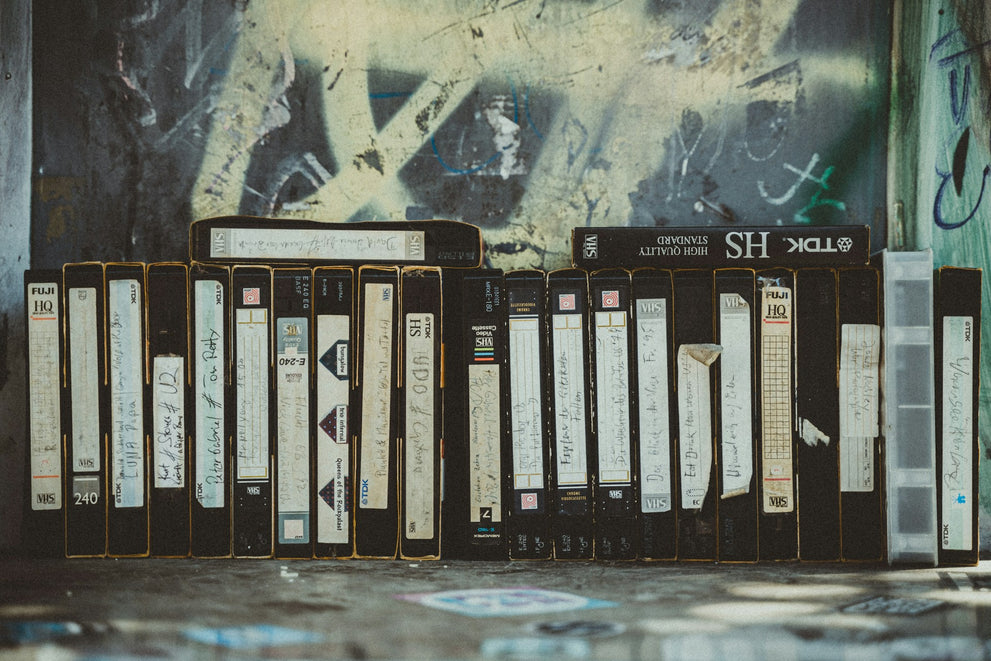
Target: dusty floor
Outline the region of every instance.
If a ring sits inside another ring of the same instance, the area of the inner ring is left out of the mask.
[[[787,564],[767,565],[544,563],[225,560],[35,560],[0,559],[0,658],[27,659],[290,658],[363,659],[875,659],[991,659],[991,562],[971,568],[889,570],[886,566]]]

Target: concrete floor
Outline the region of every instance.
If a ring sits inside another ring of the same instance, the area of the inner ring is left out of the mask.
[[[885,566],[789,564],[761,565],[549,563],[327,561],[133,560],[32,560],[0,559],[0,659],[299,658],[352,659],[876,659],[991,659],[991,562],[970,568],[890,570]]]

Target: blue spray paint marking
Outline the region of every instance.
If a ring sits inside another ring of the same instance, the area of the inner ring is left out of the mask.
[[[320,643],[326,639],[322,634],[269,625],[214,628],[196,627],[183,630],[183,635],[188,639],[200,643],[233,649],[248,649]]]
[[[991,172],[991,164],[985,164],[982,171],[980,188],[975,204],[962,219],[950,220],[943,209],[947,189],[951,181],[958,199],[963,193],[969,148],[970,126],[963,126],[968,111],[971,89],[971,66],[968,62],[963,65],[961,82],[961,73],[957,66],[957,61],[964,57],[977,53],[991,46],[991,39],[974,46],[964,43],[960,50],[936,60],[937,68],[946,69],[950,111],[955,133],[947,138],[946,145],[958,135],[952,160],[946,170],[941,168],[938,161],[934,165],[934,170],[939,180],[932,211],[934,223],[943,230],[951,230],[964,226],[976,216],[981,206]],[[955,38],[963,36],[958,28],[946,33],[931,45],[929,60],[931,64],[939,52]]]
[[[438,161],[444,169],[454,174],[465,175],[474,173],[484,169],[502,156],[502,152],[497,152],[482,164],[472,168],[464,169],[456,168],[450,165],[441,157],[436,144],[435,138],[431,135],[430,143],[434,154]]]
[[[526,86],[524,93],[524,111],[527,122],[533,132],[542,143],[544,141],[544,137],[540,130],[538,129],[533,120],[530,109],[530,101],[529,86]]]
[[[410,97],[412,94],[412,92],[384,92],[380,93],[369,93],[368,97],[373,100],[378,99],[386,99],[395,98]]]

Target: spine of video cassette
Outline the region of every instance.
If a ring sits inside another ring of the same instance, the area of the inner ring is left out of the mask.
[[[275,268],[272,277],[274,335],[273,340],[275,384],[275,438],[274,447],[275,481],[274,518],[275,522],[274,553],[279,558],[310,558],[313,554],[311,514],[313,507],[312,474],[311,376],[312,372],[310,342],[312,312],[311,271],[306,268]]]
[[[937,443],[937,475],[939,479],[939,528],[940,532],[939,565],[976,565],[979,559],[978,495],[980,447],[978,435],[979,379],[981,324],[981,294],[982,272],[977,269],[944,266],[938,270],[935,320],[937,359],[935,372],[937,415],[936,423]]]
[[[271,557],[273,550],[272,460],[271,440],[272,434],[272,364],[271,347],[273,330],[271,305],[272,270],[267,266],[233,266],[231,277],[231,298],[233,331],[232,374],[234,397],[234,475],[232,506],[232,554],[236,557]]]
[[[359,269],[359,336],[358,357],[360,369],[356,384],[360,397],[360,414],[357,433],[356,481],[358,489],[354,520],[355,557],[395,559],[399,544],[398,478],[398,365],[399,267],[364,266]]]
[[[631,330],[631,274],[623,269],[607,269],[594,272],[588,277],[591,303],[591,364],[594,396],[594,418],[597,460],[594,501],[594,548],[596,558],[611,560],[634,560],[638,553],[638,523],[637,519],[638,489],[635,458],[637,454],[633,429],[635,402],[631,388],[631,363],[633,334]]]
[[[914,564],[937,565],[938,559],[936,459],[933,312],[933,272],[932,251],[884,252],[880,260],[883,276],[883,435],[885,439],[885,472],[887,535],[887,556],[889,564]]]
[[[434,266],[472,268],[481,266],[482,248],[480,228],[471,224],[450,220],[342,222],[322,222],[306,220],[268,219],[243,216],[227,216],[194,221],[190,227],[190,260],[216,263],[326,265],[346,265],[355,266],[370,264]]]
[[[441,510],[442,374],[441,350],[442,344],[442,275],[439,267],[404,267],[401,276],[400,308],[402,329],[400,431],[401,523],[400,556],[405,559],[439,559],[441,552]]]
[[[106,398],[104,302],[104,268],[102,263],[74,263],[63,266],[65,327],[64,360],[65,387],[63,413],[65,422],[66,516],[66,556],[71,557],[100,557],[106,554],[107,484],[106,438],[108,424]]]
[[[879,421],[882,348],[880,318],[880,290],[879,273],[875,267],[839,269],[838,276],[839,358],[838,362],[839,472],[841,557],[845,561],[880,561],[884,554],[884,522],[881,478],[882,462],[882,441]],[[804,511],[806,502],[800,501]]]
[[[506,538],[506,513],[510,502],[508,473],[511,452],[506,381],[507,309],[504,275],[500,270],[486,269],[464,273],[462,286],[461,353],[462,361],[459,368],[460,397],[464,399],[460,434],[445,435],[445,458],[450,457],[451,480],[464,482],[466,487],[451,494],[452,505],[460,510],[455,518],[462,531],[464,553],[466,557],[478,559],[503,559],[508,557]]]
[[[188,269],[185,264],[160,262],[147,265],[147,336],[149,375],[147,382],[146,399],[151,408],[145,420],[150,462],[149,526],[151,555],[161,557],[187,557],[190,552],[190,494],[187,420],[188,402]]]
[[[850,226],[658,227],[575,227],[572,233],[572,265],[595,270],[605,266],[683,268],[728,267],[747,268],[767,268],[785,266],[864,265],[868,263],[870,252],[870,227]]]
[[[549,370],[546,337],[546,296],[545,273],[534,270],[518,270],[506,273],[505,280],[508,309],[508,369],[509,407],[512,453],[512,506],[507,508],[507,533],[510,557],[514,559],[548,559],[553,551],[548,527],[549,431],[547,416],[549,386],[547,376]]]
[[[838,339],[837,275],[835,270],[824,268],[798,269],[795,274],[795,301],[796,411],[799,436],[796,453],[798,504],[799,557],[803,560],[835,561],[840,558],[839,420]]]
[[[756,317],[757,308],[754,270],[749,269],[718,269],[714,276],[716,317],[715,322],[716,341],[723,348],[716,366],[716,386],[715,390],[718,512],[718,560],[732,562],[755,562],[758,558],[758,491],[756,470],[756,454],[760,420],[756,408],[756,381],[757,373],[755,357]]]
[[[678,462],[679,477],[678,512],[678,560],[715,560],[717,556],[717,512],[718,508],[713,395],[713,364],[719,358],[720,347],[714,343],[714,279],[712,270],[676,270],[672,272],[673,296],[675,362],[675,378]]]
[[[351,431],[353,361],[354,270],[350,267],[318,267],[313,270],[314,356],[315,385],[314,416],[316,423],[315,515],[314,556],[320,558],[347,558],[353,555],[353,522],[352,477],[354,473],[354,459]]]
[[[638,443],[639,497],[638,511],[639,527],[639,557],[650,560],[671,560],[677,556],[677,509],[673,503],[677,487],[676,476],[677,463],[675,437],[677,418],[671,414],[674,409],[673,308],[671,271],[645,268],[633,271],[631,293],[634,318],[635,351],[636,357],[632,390],[636,404],[635,437]]]
[[[761,560],[793,560],[798,558],[798,543],[795,462],[795,390],[794,329],[795,307],[794,272],[784,268],[756,272],[760,301],[759,364],[759,383],[761,419],[760,470],[759,556]]]
[[[594,471],[597,465],[591,411],[593,394],[589,366],[589,293],[587,272],[577,269],[562,269],[547,274],[548,306],[550,317],[550,349],[552,388],[550,416],[552,420],[553,514],[552,523],[555,559],[590,559],[594,553],[593,509]]]
[[[189,320],[190,416],[190,470],[192,490],[190,501],[190,531],[191,553],[194,557],[229,557],[231,553],[231,449],[232,423],[230,354],[231,348],[230,317],[230,270],[226,267],[193,264],[189,271]]]
[[[26,493],[22,523],[22,548],[33,555],[47,557],[62,556],[65,552],[65,508],[63,493],[63,388],[62,371],[63,339],[62,274],[56,270],[33,269],[24,272],[26,335],[28,454],[26,465]]]
[[[112,557],[146,556],[149,552],[148,461],[144,425],[147,409],[144,393],[146,377],[146,359],[144,324],[145,302],[145,266],[137,263],[108,263],[105,268],[106,301],[107,379],[109,391],[109,435],[108,460],[109,479],[108,537],[107,552]]]

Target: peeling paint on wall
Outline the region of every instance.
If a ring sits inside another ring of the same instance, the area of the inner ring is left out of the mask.
[[[433,216],[462,219],[482,225],[492,264],[506,268],[529,266],[558,267],[567,263],[570,229],[576,225],[869,223],[883,242],[884,131],[887,73],[888,3],[788,1],[759,4],[742,0],[589,1],[435,2],[427,13],[396,0],[205,3],[200,0],[97,12],[83,2],[68,12],[50,0],[40,1],[40,23],[53,40],[64,36],[67,50],[97,53],[90,62],[51,61],[61,72],[44,82],[40,160],[46,176],[74,176],[94,171],[84,197],[109,194],[76,210],[84,223],[76,237],[62,237],[56,224],[32,245],[39,259],[56,263],[101,224],[115,227],[100,258],[181,258],[185,227],[192,218],[237,212],[335,221]],[[69,90],[83,102],[73,116],[54,101]],[[77,145],[82,161],[70,164],[64,143]],[[75,30],[61,35],[58,27],[70,20]],[[89,135],[68,130],[85,123]]]

